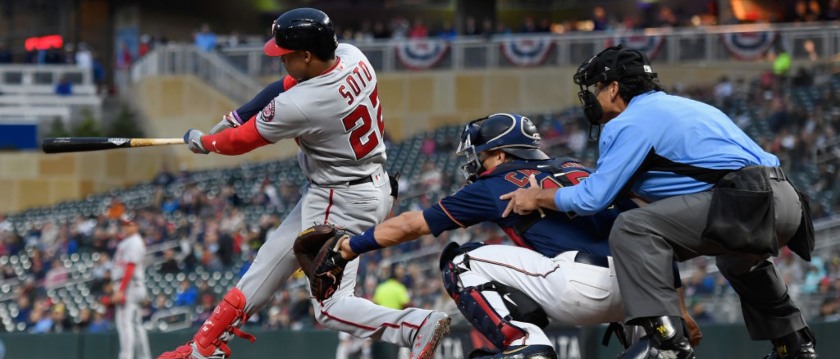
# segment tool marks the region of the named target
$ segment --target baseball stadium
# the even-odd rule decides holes
[[[840,0],[7,0],[0,7],[0,359],[220,359],[235,358],[387,359],[477,358],[546,359],[840,358],[840,125]]]

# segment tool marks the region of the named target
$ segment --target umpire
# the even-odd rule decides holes
[[[623,353],[621,358],[693,358],[694,354],[685,337],[671,266],[673,258],[682,261],[703,255],[716,256],[716,265],[739,295],[746,325],[752,340],[771,340],[774,349],[766,358],[817,358],[814,336],[769,257],[785,245],[807,261],[814,247],[813,226],[806,199],[788,180],[775,156],[764,151],[719,110],[703,103],[664,93],[645,55],[639,51],[617,46],[608,48],[582,64],[574,76],[585,115],[593,126],[604,125],[599,140],[600,155],[597,171],[579,185],[557,189],[521,189],[503,196],[510,200],[507,211],[524,215],[540,207],[589,215],[609,206],[619,194],[628,193],[647,202],[646,206],[622,213],[615,222],[609,240],[624,301],[626,323],[645,327],[647,337]]]

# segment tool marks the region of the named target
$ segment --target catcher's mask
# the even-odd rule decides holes
[[[517,114],[500,113],[468,122],[461,135],[461,141],[457,150],[457,155],[466,157],[466,162],[461,169],[469,184],[474,182],[479,174],[485,171],[480,154],[485,151],[500,150],[514,157],[525,160],[546,160],[550,157],[539,149],[541,139],[534,124],[526,117]]]
[[[578,96],[586,118],[590,125],[590,138],[595,139],[592,134],[592,127],[601,125],[601,121],[604,115],[603,110],[594,93],[589,91],[589,87],[599,82],[605,85],[628,76],[647,76],[652,79],[658,76],[653,72],[648,58],[640,51],[628,48],[620,44],[604,50],[581,64],[574,75],[573,80],[579,87]]]

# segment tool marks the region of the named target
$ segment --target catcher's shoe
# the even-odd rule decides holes
[[[487,356],[479,350],[470,355],[470,359],[558,359],[554,348],[548,345],[519,345],[508,347],[507,349],[499,353],[487,353]]]
[[[239,326],[244,323],[247,317],[244,311],[246,300],[244,294],[237,288],[233,288],[225,294],[224,298],[216,307],[211,315],[204,323],[190,342],[171,351],[161,354],[157,359],[225,359],[231,357],[231,351],[226,342],[235,334],[254,343],[255,337],[240,330]]]
[[[451,318],[445,313],[434,311],[424,321],[414,338],[411,349],[410,359],[430,359],[434,357],[434,353],[440,341],[443,336],[449,334],[450,330]]]

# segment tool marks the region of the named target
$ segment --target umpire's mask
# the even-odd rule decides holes
[[[526,117],[517,114],[499,113],[487,117],[474,120],[467,124],[461,135],[461,140],[456,155],[466,156],[466,162],[461,169],[469,184],[474,182],[480,174],[486,171],[479,156],[481,152],[498,149],[516,158],[526,160],[546,160],[550,157],[538,148],[541,140],[535,125]]]
[[[589,87],[599,82],[605,85],[627,76],[645,75],[654,78],[658,75],[652,71],[649,61],[645,54],[637,50],[628,48],[620,44],[606,49],[586,61],[580,65],[573,77],[574,82],[579,86],[578,96],[585,116],[590,125],[590,139],[597,139],[597,135],[593,137],[592,128],[597,125],[600,130],[601,121],[604,115],[603,110],[595,94],[589,91]]]

